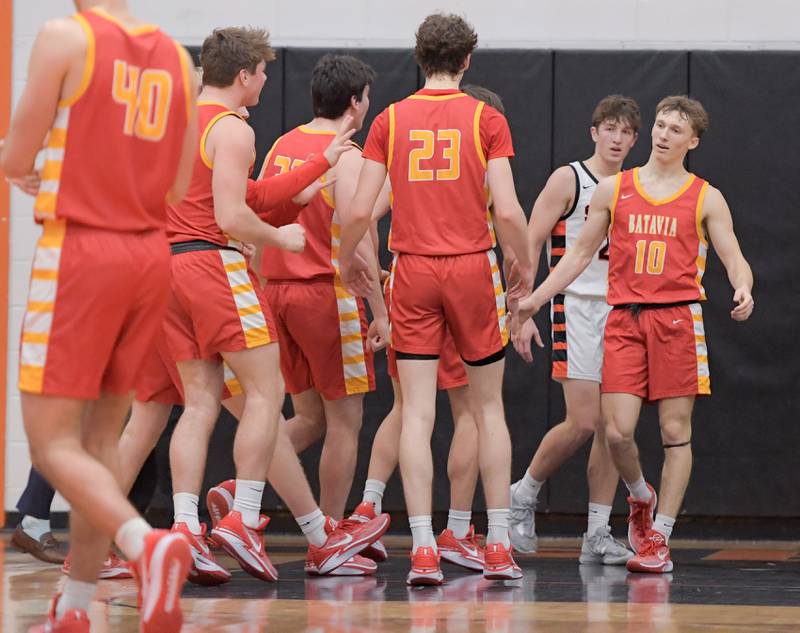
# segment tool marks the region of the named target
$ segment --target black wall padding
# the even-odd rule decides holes
[[[732,292],[717,256],[710,257],[705,285],[710,298],[704,307],[710,349],[713,397],[698,400],[694,420],[694,471],[683,511],[691,515],[775,517],[800,516],[800,495],[796,495],[796,454],[800,441],[800,340],[795,322],[800,305],[800,279],[795,272],[800,234],[800,194],[796,174],[800,150],[792,135],[800,126],[800,55],[795,52],[710,52],[478,50],[464,80],[495,90],[505,102],[517,154],[513,162],[517,191],[526,214],[554,167],[591,155],[590,117],[597,100],[612,92],[634,96],[642,107],[643,128],[626,166],[642,165],[648,158],[655,104],[665,95],[688,93],[704,102],[711,115],[711,128],[689,160],[690,168],[722,190],[730,204],[741,245],[756,274],[756,313],[749,323],[737,324],[730,319]],[[549,349],[538,351],[533,367],[526,365],[509,347],[504,394],[513,448],[513,478],[521,476],[546,430],[564,419],[564,406],[561,388],[549,379]],[[251,123],[256,130],[259,162],[280,133],[311,119],[309,74],[324,49],[279,49],[277,60],[266,67],[269,77],[260,106],[251,110]],[[423,83],[410,51],[386,49],[339,50],[362,58],[378,71],[367,124],[389,103],[413,92]],[[584,514],[588,497],[585,474],[588,445],[561,469],[540,499],[541,510]],[[358,467],[349,506],[359,501],[375,430],[393,402],[383,355],[376,360],[378,391],[366,397]],[[450,503],[445,467],[452,426],[446,396],[440,393],[433,442],[435,473],[434,508],[445,511]],[[646,406],[637,435],[647,478],[657,485],[663,456],[655,408]],[[209,459],[209,480],[229,476],[232,424],[227,418],[217,431]],[[402,490],[397,474],[387,489],[384,507],[389,510],[404,510]],[[319,449],[302,457],[315,491]],[[548,314],[536,318],[549,347]],[[620,485],[614,511],[624,511],[624,489]],[[271,492],[264,498],[267,509],[282,505]],[[379,227],[385,239],[388,220]]]
[[[744,324],[731,321],[732,292],[723,268],[714,255],[705,278],[709,300],[705,306],[707,336],[709,341],[713,396],[703,403],[695,419],[695,480],[686,498],[686,511],[695,514],[766,516],[800,516],[800,499],[796,484],[797,448],[800,444],[800,342],[796,317],[800,308],[800,278],[797,273],[800,232],[797,166],[800,162],[800,147],[793,137],[800,126],[797,96],[800,92],[800,58],[797,53],[765,52],[692,52],[690,71],[692,95],[701,100],[710,113],[711,127],[697,149],[690,153],[690,168],[721,190],[731,209],[740,244],[754,271],[756,308],[753,317]]]

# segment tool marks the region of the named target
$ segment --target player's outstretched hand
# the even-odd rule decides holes
[[[515,328],[512,322],[512,341],[514,348],[527,363],[533,362],[533,351],[531,347],[531,341],[533,340],[539,348],[543,348],[544,344],[538,329],[533,319],[528,318],[522,325]]]
[[[299,224],[289,224],[278,228],[278,248],[292,252],[299,253],[303,251],[305,247],[306,240],[304,227]]]
[[[372,291],[374,278],[372,276],[373,272],[368,264],[362,257],[355,253],[350,261],[340,260],[340,276],[348,291],[357,296],[366,296]]]
[[[321,179],[316,180],[293,198],[292,201],[296,204],[302,206],[309,204],[314,197],[322,190],[330,187],[335,183],[337,179],[336,177]]]
[[[375,319],[369,325],[367,336],[369,346],[372,351],[376,352],[387,347],[390,343],[390,333],[388,319],[386,317]]]
[[[735,291],[733,299],[736,306],[731,312],[731,318],[737,321],[744,321],[748,319],[752,313],[754,308],[754,302],[749,289],[745,287],[741,287]]]
[[[324,156],[332,167],[336,164],[341,156],[354,147],[350,142],[351,138],[356,131],[353,125],[354,119],[350,114],[343,118],[336,135],[328,147],[324,152]]]

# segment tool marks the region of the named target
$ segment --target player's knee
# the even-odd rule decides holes
[[[691,424],[689,420],[680,419],[663,420],[661,423],[661,435],[663,444],[667,446],[683,445],[691,440]]]
[[[625,429],[621,429],[613,419],[606,419],[604,426],[606,440],[610,448],[622,447],[627,444],[633,443],[634,439],[633,432],[629,432]]]

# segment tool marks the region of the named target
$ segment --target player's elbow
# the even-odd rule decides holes
[[[14,159],[14,157],[6,152],[2,152],[0,155],[0,170],[4,173],[7,178],[20,178],[27,175],[31,172],[30,168],[26,169],[22,162]]]

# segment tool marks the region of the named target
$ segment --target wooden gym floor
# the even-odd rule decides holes
[[[396,536],[386,539],[392,555],[373,578],[308,578],[303,572],[304,547],[297,537],[268,537],[268,549],[282,576],[276,585],[257,581],[236,568],[232,582],[215,589],[186,585],[183,594],[184,632],[293,633],[467,633],[487,631],[495,633],[574,633],[795,632],[800,631],[800,543],[674,543],[675,572],[667,575],[629,574],[621,568],[579,566],[576,539],[542,539],[540,554],[516,557],[526,575],[519,581],[493,582],[445,564],[445,583],[442,587],[408,589],[405,584],[408,540]],[[3,532],[0,553],[0,629],[7,633],[24,633],[33,624],[41,622],[51,596],[62,577],[58,567],[41,563],[9,547],[9,532]],[[133,581],[100,581],[98,596],[91,609],[92,633],[124,633],[138,631],[135,588]],[[221,555],[220,561],[232,570],[235,562]]]

